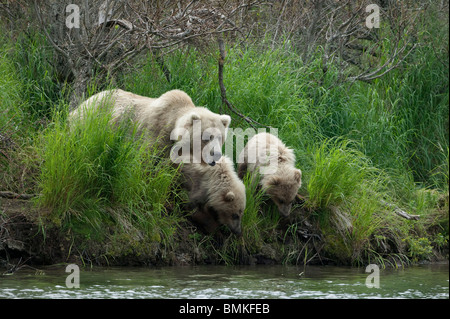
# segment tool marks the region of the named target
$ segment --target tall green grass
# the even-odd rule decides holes
[[[22,100],[27,102],[22,106],[23,118],[30,122],[36,128],[43,126],[46,122],[50,120],[55,110],[63,108],[64,100],[67,96],[66,83],[61,79],[55,66],[57,61],[49,43],[44,35],[34,31],[30,31],[19,35],[10,53],[10,58],[16,66],[15,71],[22,84],[21,93]]]
[[[364,261],[365,253],[369,248],[371,237],[380,230],[381,225],[380,212],[384,212],[383,201],[388,200],[385,186],[386,178],[382,171],[373,167],[370,162],[362,153],[357,151],[350,141],[343,139],[331,139],[325,141],[311,151],[314,155],[314,166],[307,187],[309,197],[306,205],[315,212],[315,218],[319,224],[327,243],[325,250],[334,255],[342,262],[355,264]]]
[[[108,228],[120,229],[131,235],[169,243],[178,219],[166,208],[173,206],[171,202],[176,200],[174,193],[177,183],[177,170],[141,137],[136,134],[134,124],[124,121],[117,125],[111,123],[112,118],[110,104],[105,101],[105,107],[88,110],[82,120],[72,119],[69,123],[62,118],[56,118],[55,123],[44,130],[37,146],[42,162],[39,187],[42,194],[38,203],[49,212],[45,216],[61,227],[82,235],[95,234],[108,235]],[[177,210],[176,205],[170,210]]]
[[[370,179],[371,167],[366,158],[360,153],[351,148],[349,141],[330,140],[324,142],[312,151],[314,155],[314,166],[307,187],[309,198],[309,205],[316,208],[322,209],[331,206],[339,206],[355,198],[359,193],[367,180]]]
[[[36,132],[35,127],[31,122],[28,111],[30,104],[25,93],[26,83],[17,70],[28,67],[18,64],[16,57],[16,46],[3,33],[0,37],[0,155],[0,190],[7,190],[19,193],[29,193],[34,191],[35,181],[35,173],[38,168],[36,164],[36,154],[30,146]]]
[[[26,110],[29,104],[27,100],[23,95],[24,87],[25,85],[18,73],[15,59],[12,56],[14,52],[14,45],[7,40],[5,36],[0,36],[0,74],[2,75],[0,78],[0,130],[5,136],[7,134],[16,141],[21,137],[26,136],[28,132],[26,123],[24,123],[24,118],[26,118]]]

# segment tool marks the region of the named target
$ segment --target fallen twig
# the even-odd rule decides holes
[[[35,197],[37,197],[41,195],[42,194],[20,194],[10,191],[0,191],[0,197],[12,199],[16,199],[29,200]]]
[[[420,215],[411,215],[407,213],[401,209],[394,205],[383,200],[382,199],[382,204],[386,206],[394,209],[394,213],[395,213],[401,217],[402,217],[409,220],[418,220],[420,217]]]

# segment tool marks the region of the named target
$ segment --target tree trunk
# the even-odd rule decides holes
[[[91,63],[88,61],[81,61],[77,64],[83,64],[75,69],[78,70],[74,70],[74,80],[72,84],[72,91],[70,95],[69,107],[69,111],[71,111],[77,107],[86,97],[87,86],[91,77],[91,73],[92,67]]]

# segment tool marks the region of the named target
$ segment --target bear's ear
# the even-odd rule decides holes
[[[196,113],[192,113],[191,116],[191,121],[193,122],[195,120],[200,120],[200,116]]]
[[[294,178],[297,183],[300,183],[301,181],[302,174],[301,171],[302,170],[296,169],[294,173]]]
[[[229,126],[231,122],[231,117],[228,115],[220,115],[220,118],[223,124],[226,128],[229,127]]]
[[[227,193],[224,198],[225,198],[225,201],[230,202],[232,202],[235,198],[235,194],[231,191]]]

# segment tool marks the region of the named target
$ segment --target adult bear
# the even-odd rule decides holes
[[[176,162],[186,161],[206,163],[214,165],[221,155],[220,148],[224,143],[231,120],[230,116],[217,114],[203,107],[196,107],[189,96],[181,90],[172,90],[165,93],[158,98],[151,98],[134,94],[120,89],[103,91],[91,97],[85,101],[76,109],[70,113],[69,119],[83,118],[85,112],[95,107],[103,107],[112,106],[112,115],[115,122],[129,118],[138,125],[139,132],[145,131],[153,141],[158,141],[158,145],[161,149],[165,149],[167,154]],[[178,145],[171,154],[169,152],[174,144]],[[208,152],[203,154],[204,149],[209,143]],[[179,151],[184,152],[180,158]]]

